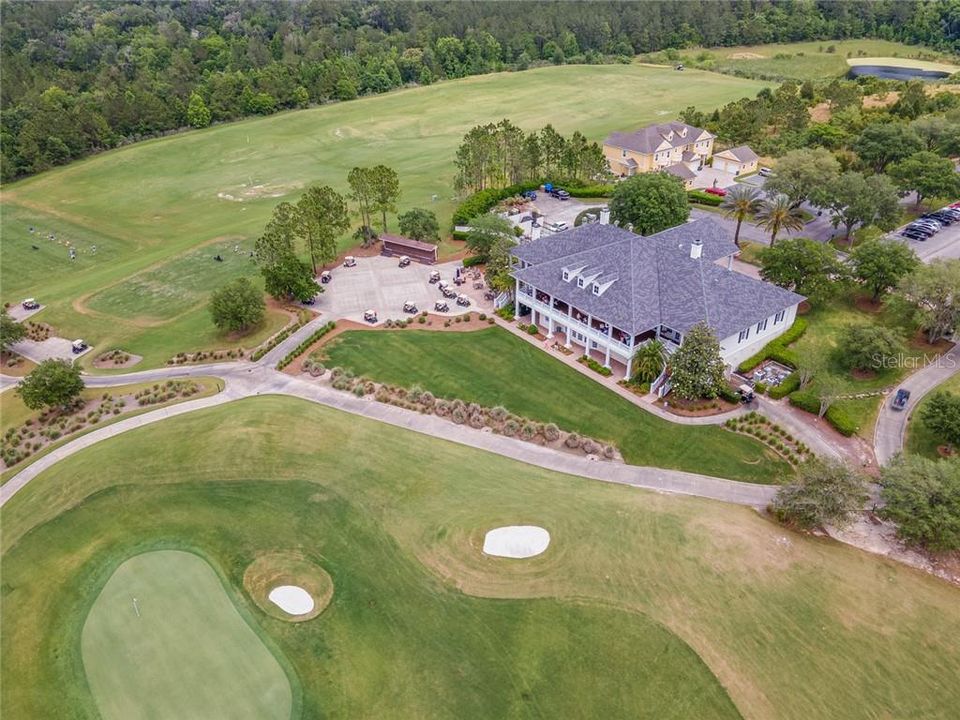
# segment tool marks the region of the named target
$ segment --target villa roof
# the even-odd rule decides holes
[[[633,132],[614,132],[607,137],[604,144],[645,154],[652,154],[662,150],[684,146],[694,142],[705,135],[710,138],[715,137],[703,129],[694,127],[678,121],[654,124],[639,129]]]
[[[731,159],[743,163],[749,163],[758,160],[758,156],[748,145],[739,146],[715,153],[716,156],[727,159]]]
[[[704,321],[723,339],[803,300],[801,295],[722,267],[716,262],[735,253],[736,248],[725,228],[709,218],[691,222],[645,237],[612,225],[587,224],[562,233],[523,244],[514,249],[513,254],[530,265],[512,273],[516,278],[630,334],[638,334],[663,325],[683,333]],[[564,269],[590,280],[582,289],[575,280],[563,281]],[[702,245],[701,259],[691,258],[691,245],[698,240]],[[610,283],[599,296],[591,288],[593,280],[602,285]]]
[[[683,180],[691,180],[696,178],[696,173],[683,163],[677,163],[664,167],[664,171],[680,178]]]

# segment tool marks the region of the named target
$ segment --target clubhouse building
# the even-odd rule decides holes
[[[685,332],[704,321],[720,340],[722,357],[729,366],[738,364],[791,327],[803,296],[731,269],[737,248],[726,230],[712,219],[697,220],[645,237],[607,223],[609,214],[605,210],[600,221],[517,245],[512,252],[517,317],[527,317],[550,338],[558,337],[568,349],[575,347],[611,368],[630,374],[632,357],[639,346],[658,337],[670,353],[680,346]]]

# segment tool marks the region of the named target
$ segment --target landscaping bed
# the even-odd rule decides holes
[[[30,360],[22,356],[12,352],[2,352],[0,355],[0,365],[3,369],[3,374],[10,376],[19,377],[25,376],[35,368],[36,364]]]
[[[98,356],[93,361],[93,367],[100,369],[114,369],[127,368],[135,365],[142,360],[141,356],[128,353],[118,349],[114,349]]]
[[[729,419],[724,423],[724,427],[734,432],[748,435],[755,438],[777,453],[791,464],[796,465],[812,458],[813,454],[805,444],[791,435],[788,431],[756,411],[752,411],[743,415]]]
[[[738,403],[726,400],[721,397],[710,399],[684,400],[672,394],[664,398],[658,399],[655,404],[667,412],[680,416],[693,417],[709,416],[727,413],[738,408]]]

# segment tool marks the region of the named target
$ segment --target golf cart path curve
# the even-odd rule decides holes
[[[880,465],[885,465],[898,453],[902,452],[908,423],[919,402],[931,391],[960,371],[960,345],[955,345],[935,360],[909,376],[892,390],[889,396],[885,397],[877,418],[874,437],[874,447],[877,460]],[[900,389],[906,389],[912,393],[905,408],[900,411],[893,410],[890,401]]]
[[[163,408],[122,420],[84,435],[53,450],[19,472],[0,488],[0,507],[38,475],[61,460],[101,441],[168,418],[247,397],[262,395],[284,395],[311,401],[334,409],[375,420],[440,439],[487,451],[542,468],[579,477],[664,492],[702,497],[753,507],[765,507],[774,497],[777,487],[741,482],[681,471],[592,460],[515,439],[454,424],[444,419],[377,402],[370,397],[362,398],[281,373],[267,367],[246,363],[230,363],[186,368],[170,368],[111,376],[98,376],[91,386],[102,387],[124,384],[137,380],[153,380],[186,375],[217,375],[225,381],[225,388],[220,394]]]

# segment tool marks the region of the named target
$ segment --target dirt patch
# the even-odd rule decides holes
[[[895,91],[891,91],[886,93],[881,93],[864,96],[863,101],[863,108],[870,109],[886,108],[896,103],[899,98],[899,92]]]
[[[271,617],[290,622],[303,622],[315,618],[324,611],[331,601],[334,590],[333,580],[327,572],[300,552],[292,551],[277,551],[259,555],[247,568],[244,574],[243,583],[245,589],[259,609]],[[301,588],[309,594],[314,602],[313,610],[303,614],[292,615],[284,611],[269,599],[270,591],[278,587],[291,585]]]
[[[93,360],[93,367],[100,369],[114,369],[131,367],[137,364],[142,360],[142,356],[137,355],[125,352],[119,349],[115,349],[102,354]]]
[[[830,102],[821,102],[809,108],[810,120],[816,123],[825,123],[829,121],[831,117]]]
[[[737,52],[729,55],[728,58],[732,60],[752,60],[765,59],[767,56],[758,53],[750,52]]]
[[[264,198],[275,198],[282,197],[302,187],[302,183],[291,183],[277,184],[265,183],[253,185],[244,184],[237,188],[231,188],[217,193],[218,198],[234,202],[244,202]]]
[[[36,368],[36,364],[24,357],[12,352],[0,352],[0,366],[3,370],[3,374],[15,377],[23,377]]]
[[[869,369],[864,369],[854,368],[851,372],[851,376],[856,380],[867,380],[875,378],[877,374],[875,370]]]
[[[856,297],[855,302],[855,306],[859,311],[870,314],[877,314],[881,312],[884,307],[881,301],[874,302],[870,296],[861,295]]]

